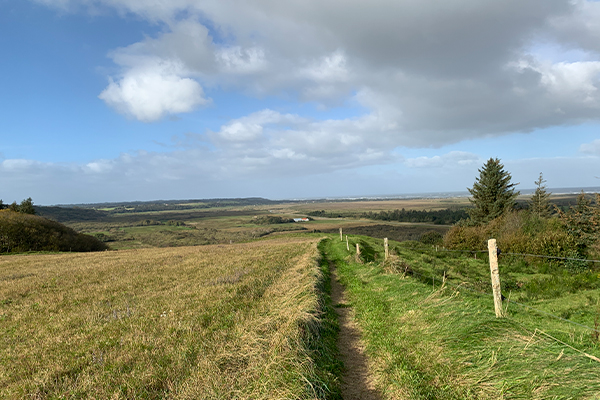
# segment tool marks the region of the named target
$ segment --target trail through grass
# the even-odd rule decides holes
[[[351,244],[359,243],[364,250],[362,259],[358,262],[355,255],[347,252],[345,242],[333,239],[327,242],[327,254],[336,264],[342,282],[346,285],[348,298],[363,331],[366,350],[373,368],[378,389],[386,399],[600,399],[600,364],[540,332],[540,330],[592,355],[600,356],[600,351],[591,342],[589,333],[558,320],[552,320],[511,307],[508,318],[496,320],[491,298],[456,286],[442,285],[441,279],[436,282],[399,273],[402,265],[416,269],[424,264],[417,263],[420,252],[406,247],[401,250],[404,261],[396,259],[397,265],[383,263],[381,241],[363,237],[352,237]],[[422,272],[432,271],[421,267]]]

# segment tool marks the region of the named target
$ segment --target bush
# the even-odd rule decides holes
[[[0,253],[11,252],[42,251],[71,251],[82,252],[107,250],[107,246],[95,237],[78,233],[71,229],[57,222],[33,215],[20,213],[9,210],[1,210],[0,215]]]
[[[573,237],[563,230],[559,229],[550,229],[550,228],[538,234],[532,238],[529,251],[533,254],[535,254],[558,257],[568,257],[572,255],[574,250],[576,247],[576,243]],[[576,258],[580,258],[582,256],[578,254]]]
[[[440,233],[436,231],[430,231],[421,235],[420,241],[425,244],[433,245],[440,244],[442,243],[443,239],[443,235]]]
[[[486,248],[485,242],[490,238],[497,239],[498,246],[504,254],[509,253],[532,254],[553,257],[585,259],[586,255],[581,249],[577,238],[567,230],[563,221],[558,218],[543,219],[524,211],[506,213],[485,225],[477,226],[455,226],[444,236],[444,246],[450,249],[465,250],[482,250]],[[550,260],[550,264],[561,265],[569,271],[575,273],[583,272],[589,268],[586,261],[564,260]]]
[[[294,222],[294,220],[290,218],[286,218],[279,216],[274,216],[268,215],[270,216],[264,216],[254,217],[252,223],[260,225],[268,225],[275,224],[290,223]]]
[[[167,227],[168,226],[186,226],[185,222],[181,221],[170,220],[166,222]]]
[[[484,227],[479,226],[453,226],[444,237],[443,241],[444,247],[451,249],[462,250],[483,250],[487,249],[487,236]]]

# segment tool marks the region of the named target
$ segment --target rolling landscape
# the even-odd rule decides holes
[[[600,400],[600,0],[362,0],[0,0],[0,400],[523,400]]]
[[[486,247],[449,249],[454,224],[401,221],[405,219],[440,215],[439,211],[469,210],[467,198],[354,201],[271,201],[263,199],[243,199],[37,207],[35,213],[102,242],[106,248],[90,252],[11,252],[0,255],[0,288],[1,352],[0,397],[5,398],[160,398],[331,399],[352,398],[381,399],[492,399],[599,398],[600,388],[600,263],[543,258],[514,253],[500,256],[504,318],[495,318]],[[561,195],[549,199],[567,211],[577,204],[578,195]],[[505,232],[497,241],[500,248],[510,244]],[[599,259],[597,250],[591,250],[589,259]],[[389,238],[388,258],[382,239]],[[349,325],[356,333],[345,339]]]

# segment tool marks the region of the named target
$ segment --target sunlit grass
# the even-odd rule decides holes
[[[315,239],[287,239],[249,244],[121,251],[96,254],[70,254],[0,257],[0,398],[170,398],[177,399],[238,398],[243,399],[324,398],[335,391],[335,376],[321,369],[315,359],[311,337],[320,335],[322,302],[317,287],[323,279],[318,264],[319,255]]]
[[[507,318],[496,319],[491,296],[468,290],[466,285],[437,282],[419,277],[414,273],[430,274],[443,264],[466,262],[461,267],[464,275],[476,280],[490,273],[483,270],[469,273],[470,268],[480,268],[480,261],[443,256],[439,259],[409,246],[403,247],[400,258],[395,262],[411,267],[406,274],[382,262],[381,241],[367,238],[353,237],[351,243],[359,242],[365,250],[361,262],[355,262],[354,247],[347,253],[345,243],[336,239],[329,242],[327,252],[336,262],[339,274],[347,287],[350,301],[363,332],[368,354],[381,392],[386,399],[600,399],[600,364],[581,352],[600,358],[600,348],[594,343],[590,331],[563,321],[527,311],[513,304],[509,306]],[[540,302],[536,306],[559,313],[565,309],[572,309],[571,318],[582,318],[581,312],[586,312],[586,323],[595,308],[596,290],[563,295],[560,299]],[[552,338],[562,340],[567,346]]]

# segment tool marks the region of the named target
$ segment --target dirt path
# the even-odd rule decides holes
[[[336,307],[340,329],[337,345],[345,368],[341,387],[343,400],[380,400],[381,397],[375,388],[374,382],[368,373],[368,364],[361,338],[361,334],[359,328],[352,318],[351,311],[344,295],[344,287],[339,283],[335,267],[332,262],[330,265],[331,269],[332,299],[333,303]]]

